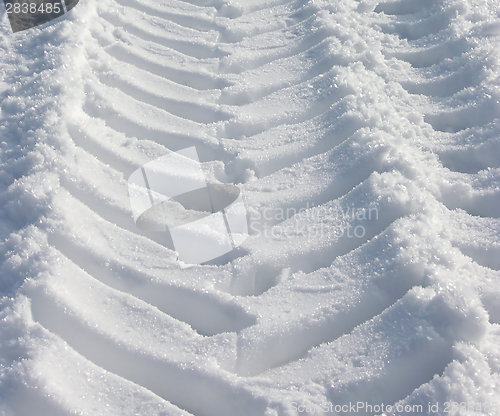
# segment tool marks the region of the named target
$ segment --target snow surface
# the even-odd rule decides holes
[[[82,0],[69,14],[43,26],[12,35],[4,6],[0,7],[0,97],[1,207],[0,416],[105,415],[288,416],[300,414],[500,415],[500,4],[495,0],[250,0]],[[195,145],[206,178],[213,186],[238,185],[248,211],[249,238],[228,256],[185,269],[163,233],[138,229],[133,218],[126,182],[135,170],[166,155]]]

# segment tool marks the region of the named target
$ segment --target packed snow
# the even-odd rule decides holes
[[[0,416],[128,415],[261,416],[328,415],[500,415],[500,4],[495,0],[82,0],[69,12],[47,23],[13,34],[6,8],[0,5],[0,235]],[[168,161],[165,172],[181,181],[168,183],[156,175],[156,187],[174,189],[166,196],[147,185],[160,161]],[[169,218],[176,227],[197,220],[194,240],[158,223]],[[191,198],[167,198],[181,193],[182,179],[193,184]],[[134,188],[146,202],[134,204]],[[214,226],[228,234],[222,244]],[[235,222],[243,207],[244,225]],[[237,206],[224,208],[240,194]],[[217,258],[218,245],[227,251]]]

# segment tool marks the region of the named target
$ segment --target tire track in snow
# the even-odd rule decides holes
[[[484,175],[477,175],[480,170],[497,168],[498,163],[492,160],[496,152],[496,140],[483,140],[489,136],[485,131],[497,131],[500,116],[499,97],[496,86],[498,82],[498,64],[493,57],[497,42],[486,43],[475,40],[493,31],[491,23],[482,23],[466,32],[462,29],[458,34],[453,32],[452,19],[446,27],[439,27],[428,35],[436,35],[434,40],[426,34],[414,38],[409,43],[419,51],[392,55],[409,62],[418,80],[402,83],[410,93],[428,97],[427,102],[434,111],[424,115],[424,120],[429,123],[436,132],[443,132],[441,142],[442,146],[433,150],[438,153],[444,166],[457,173],[464,170],[473,175],[447,175],[452,183],[444,185],[438,198],[450,209],[460,207],[472,215],[499,218],[500,210],[496,209],[500,196],[495,185],[498,175],[493,169],[489,173],[490,179],[485,181]],[[466,145],[466,138],[473,142],[476,134],[481,134],[482,139],[478,146],[483,161],[479,167],[477,161],[471,173],[467,167],[475,163],[457,155],[461,153],[471,155],[472,159],[478,160],[474,150],[476,146]],[[448,4],[444,10],[454,10],[457,16],[465,12],[466,5],[457,6]],[[411,18],[405,16],[400,23],[393,23],[396,28],[404,28],[413,23]],[[432,15],[431,11],[439,11],[440,2],[425,15]],[[487,156],[481,148],[491,150],[492,154]],[[449,74],[445,77],[435,75],[440,73]],[[455,140],[456,146],[449,145]],[[457,188],[464,185],[459,193]],[[450,163],[452,154],[455,159]],[[472,68],[481,68],[480,72]]]
[[[290,402],[329,401],[336,404],[357,400],[399,402],[445,371],[453,359],[453,347],[463,340],[478,343],[485,319],[475,304],[462,307],[478,319],[467,334],[468,322],[453,306],[468,288],[449,294],[439,286],[454,272],[446,253],[457,247],[462,253],[460,268],[486,267],[496,276],[497,231],[498,189],[494,189],[496,161],[480,156],[490,149],[498,150],[496,93],[488,88],[483,96],[484,112],[477,97],[466,91],[492,85],[491,76],[476,83],[462,66],[466,54],[476,52],[465,32],[448,40],[456,22],[446,12],[435,26],[440,1],[382,3],[366,15],[350,2],[261,1],[236,6],[224,1],[171,2],[159,5],[151,1],[127,0],[97,6],[101,21],[85,34],[86,58],[77,69],[78,106],[66,125],[73,149],[59,163],[61,187],[54,215],[46,223],[49,239],[71,271],[112,298],[126,299],[172,325],[162,342],[179,343],[175,355],[161,354],[152,346],[141,346],[141,336],[155,335],[156,327],[134,328],[135,337],[92,321],[92,310],[78,294],[76,282],[61,283],[56,275],[25,291],[31,297],[33,317],[92,363],[196,415],[266,414],[291,415]],[[135,229],[129,210],[125,180],[134,169],[149,160],[195,143],[214,180],[240,183],[248,200],[264,209],[300,209],[306,199],[319,208],[363,201],[367,207],[377,203],[381,214],[361,239],[306,242],[300,236],[264,241],[251,235],[240,257],[227,264],[198,266],[190,276],[174,264],[174,253],[161,246],[162,239]],[[466,176],[451,162],[459,152],[477,155]],[[490,142],[461,146],[479,129],[490,129]],[[117,327],[141,314],[129,306],[130,313],[113,312]],[[463,241],[460,222],[477,234],[477,246]],[[454,231],[428,230],[439,213]],[[417,135],[437,137],[435,147],[421,149]],[[486,218],[463,219],[453,213],[456,206]],[[90,225],[74,229],[70,219],[77,211]],[[300,133],[313,131],[314,143],[300,146]],[[437,314],[449,317],[449,331],[432,317]],[[458,183],[466,178],[467,195],[457,198]],[[428,162],[437,170],[426,173],[426,150],[437,156]],[[272,221],[272,227],[300,221],[300,217]],[[333,229],[347,226],[339,217],[326,225]],[[266,154],[266,144],[277,136],[282,141]],[[315,218],[307,224],[321,227],[325,221]],[[191,45],[181,38],[189,32],[195,40]],[[206,343],[211,348],[197,350],[198,342]],[[179,283],[197,277],[193,285]],[[375,39],[376,52],[366,41]],[[181,342],[183,330],[192,334]],[[265,389],[280,393],[266,396]],[[345,117],[345,127],[335,123]],[[169,257],[163,262],[150,259]]]
[[[282,333],[278,328],[273,328],[272,330],[268,330],[270,334],[276,334],[277,340],[275,346],[271,343],[266,345],[265,341],[260,340],[265,339],[265,335],[255,336],[252,338],[252,335],[250,335],[247,341],[251,345],[254,338],[259,345],[253,352],[250,346],[250,350],[246,353],[250,357],[254,354],[253,358],[248,363],[244,364],[244,368],[243,373],[247,371],[251,373],[260,372],[255,366],[263,365],[259,363],[257,357],[259,356],[269,349],[279,351],[274,358],[275,362],[274,364],[269,364],[271,368],[275,365],[280,363],[280,360],[282,360],[286,354],[281,355],[283,348],[285,351],[290,348],[290,345],[295,345],[300,344],[299,340],[308,336],[299,332],[295,334],[293,332],[289,332],[285,329],[281,329]],[[388,401],[392,400],[397,401],[397,399],[402,399],[411,393],[415,389],[420,385],[417,382],[410,390],[406,390],[402,393],[398,393],[399,397],[397,395],[391,398],[388,398]],[[314,343],[309,344],[311,345],[305,347],[305,348],[301,353],[299,346],[298,350],[293,351],[293,347],[291,348],[292,352],[291,351],[289,358],[294,359],[300,357],[303,352],[314,345]],[[442,369],[439,371],[443,371],[447,364],[451,360],[450,356],[450,352],[444,353],[444,357],[449,357],[444,359],[443,363],[437,366]],[[420,383],[425,383],[431,379],[436,368],[428,367],[430,372],[428,376],[425,376],[423,380],[420,380]],[[340,396],[336,396],[332,401],[336,403],[344,401],[346,396],[342,399],[343,395],[341,394]],[[363,397],[366,393],[358,391],[358,396],[350,396],[351,400],[359,399],[359,397]],[[430,61],[431,56],[429,52],[428,58],[424,55],[425,64],[429,64],[433,63]],[[423,364],[423,360],[425,360],[425,353],[417,361]],[[369,382],[366,388],[368,392],[371,388]],[[491,120],[487,118],[481,121],[485,123]],[[284,320],[283,322],[283,328],[287,328]],[[287,336],[289,336],[289,340],[285,341]],[[419,67],[425,65],[415,65]],[[373,402],[374,397],[371,397],[371,398]],[[402,10],[399,14],[403,14]],[[395,388],[396,391],[400,389]],[[313,329],[311,332],[315,332]],[[245,359],[249,359],[246,356]],[[371,396],[366,396],[369,398]],[[293,258],[293,254],[291,257]],[[262,331],[265,333],[266,331]]]

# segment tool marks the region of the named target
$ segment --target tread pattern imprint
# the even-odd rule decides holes
[[[486,403],[498,398],[500,386],[500,173],[499,4],[492,0],[435,0],[383,2],[372,0],[85,0],[62,22],[11,36],[3,13],[0,40],[2,257],[0,343],[0,415],[70,415],[105,415],[286,416],[299,414],[298,407],[358,403],[412,406],[434,404],[448,401]],[[238,185],[250,209],[274,214],[251,226],[248,238],[232,257],[182,270],[161,234],[139,230],[133,222],[127,188],[129,174],[150,160],[195,145],[210,182]],[[350,212],[350,207],[376,213],[376,217],[325,214]],[[273,215],[305,208],[325,215]],[[363,226],[355,239],[338,231]],[[455,414],[495,414],[462,410]],[[357,414],[382,414],[367,408]],[[292,229],[306,232],[272,233]]]

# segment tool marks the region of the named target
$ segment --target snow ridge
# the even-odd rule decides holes
[[[500,374],[500,186],[499,6],[490,0],[361,1],[247,0],[86,0],[59,22],[12,36],[3,11],[0,44],[1,149],[2,319],[0,326],[0,415],[298,415],[300,406],[315,414],[348,414],[344,405],[367,403],[358,414],[381,415],[380,405],[395,407],[385,414],[402,414],[396,406],[419,406],[429,415],[428,405],[453,401],[482,405],[481,414],[497,414],[484,406],[498,401]],[[238,250],[209,264],[181,269],[164,233],[143,231],[134,226],[126,183],[131,173],[152,159],[195,145],[210,183],[239,185],[249,212],[250,236]]]

